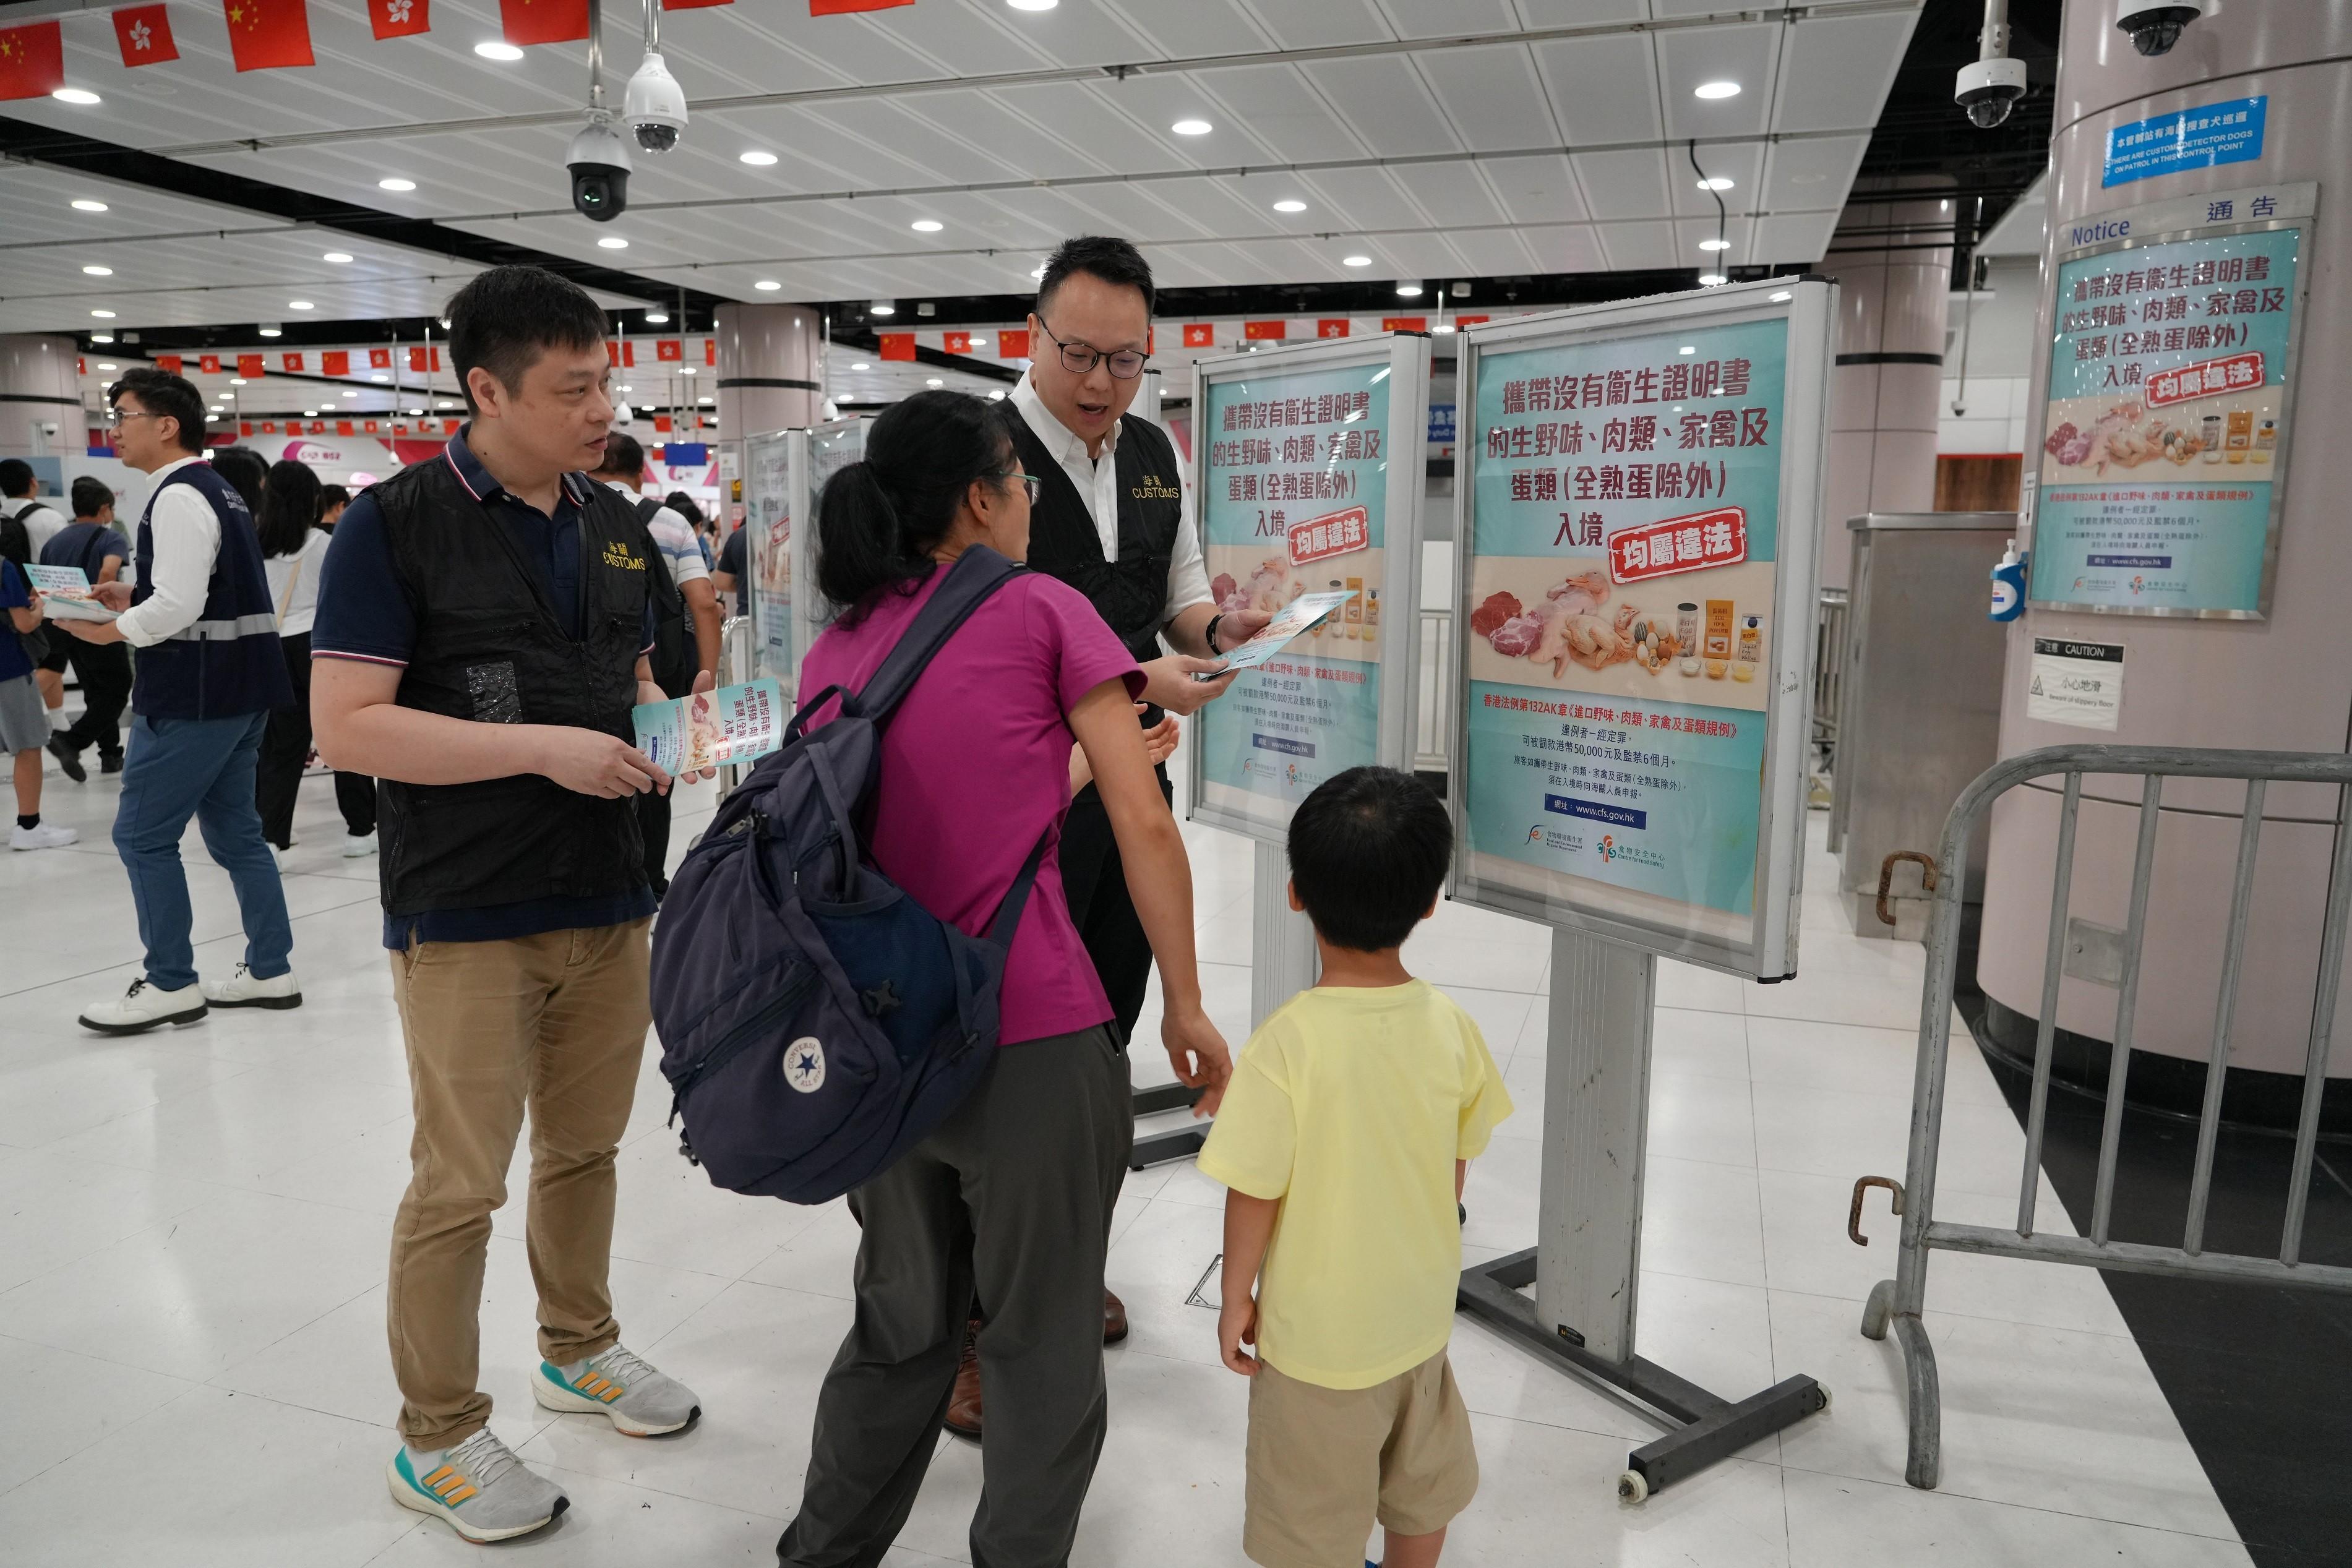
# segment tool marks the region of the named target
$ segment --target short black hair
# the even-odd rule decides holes
[[[602,463],[596,472],[606,474],[625,474],[636,478],[642,476],[646,462],[643,445],[634,437],[616,429],[607,434]]]
[[[249,512],[257,519],[261,512],[269,466],[253,449],[237,444],[230,444],[214,450],[210,455],[211,466],[244,500]]]
[[[1050,255],[1044,268],[1034,308],[1041,319],[1058,287],[1073,274],[1085,273],[1111,285],[1136,288],[1141,293],[1148,318],[1155,307],[1156,289],[1150,267],[1132,242],[1114,236],[1085,235],[1066,239]]]
[[[1386,768],[1360,767],[1346,770],[1318,786],[1295,810],[1288,830],[1287,846],[1293,885],[1318,933],[1335,947],[1376,953],[1400,946],[1427,913],[1443,887],[1452,854],[1453,828],[1445,808],[1430,789],[1410,774]]]
[[[509,392],[519,388],[525,373],[548,348],[587,350],[606,341],[606,315],[582,287],[544,268],[525,264],[493,267],[474,277],[452,297],[444,313],[449,322],[448,342],[457,381],[470,413],[478,412],[469,384],[470,369],[482,367]]]
[[[320,507],[321,516],[340,506],[348,506],[352,498],[346,486],[339,484],[325,484],[320,489]]]
[[[136,396],[143,411],[158,416],[169,416],[177,421],[178,445],[188,453],[203,452],[205,443],[205,410],[202,395],[186,378],[154,367],[140,367],[126,372],[107,389],[109,407],[114,406],[126,392]]]
[[[93,517],[102,509],[115,502],[116,497],[111,487],[96,476],[86,476],[76,478],[70,488],[71,504],[76,517]]]
[[[29,464],[20,459],[0,460],[0,497],[14,498],[33,495],[35,477],[34,471]]]

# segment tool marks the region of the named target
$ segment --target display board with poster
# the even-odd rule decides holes
[[[795,669],[818,634],[830,623],[838,609],[822,599],[815,587],[814,568],[816,505],[827,482],[843,468],[863,459],[866,435],[871,421],[860,417],[825,423],[794,434],[803,445],[794,474],[795,515],[809,519],[810,526],[798,531],[793,543],[794,579],[801,586],[792,621]]]
[[[1312,592],[1342,595],[1340,608],[1237,679],[1192,721],[1191,817],[1280,845],[1294,808],[1322,781],[1352,767],[1380,763],[1408,768],[1415,658],[1429,339],[1421,334],[1397,334],[1204,360],[1197,364],[1194,490],[1205,564],[1219,611],[1277,612]]]
[[[793,689],[799,661],[793,640],[793,523],[797,511],[793,504],[794,465],[804,440],[801,432],[781,431],[749,436],[743,444],[747,582],[742,586],[743,601],[752,619],[754,656],[752,676],[774,679],[786,691]]]
[[[1461,602],[1457,612],[1456,898],[1767,980],[1794,972],[1807,721],[1833,284],[1780,278],[1641,302],[1584,308],[1475,332],[1461,354],[1461,403],[1469,415],[1458,494]]]
[[[2277,567],[2302,304],[2312,263],[2306,246],[2318,186],[2300,183],[2210,193],[2059,224],[2048,384],[2035,436],[2038,477],[2032,520],[2029,601],[2037,609],[2219,619],[2265,618]]]

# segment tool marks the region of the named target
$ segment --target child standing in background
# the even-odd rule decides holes
[[[1240,1058],[1198,1166],[1227,1187],[1220,1346],[1225,1365],[1251,1378],[1244,1552],[1265,1568],[1354,1568],[1375,1521],[1385,1529],[1384,1568],[1429,1568],[1438,1561],[1448,1525],[1476,1493],[1478,1473],[1468,1417],[1446,1356],[1461,1263],[1457,1206],[1465,1170],[1513,1106],[1478,1029],[1456,1004],[1402,967],[1399,949],[1415,925],[1433,914],[1453,848],[1451,822],[1435,795],[1408,774],[1360,767],[1327,780],[1298,807],[1288,830],[1292,907],[1307,913],[1317,931],[1322,978],[1266,1019]]]

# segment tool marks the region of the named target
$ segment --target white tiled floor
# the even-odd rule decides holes
[[[89,1036],[72,1023],[80,1003],[128,983],[137,954],[125,883],[106,841],[116,786],[50,775],[49,814],[85,831],[78,850],[0,859],[0,1563],[342,1565],[479,1562],[445,1529],[394,1508],[380,1481],[396,1403],[383,1347],[383,1252],[406,1170],[406,1082],[377,929],[373,862],[343,862],[328,789],[307,785],[289,889],[307,1005],[121,1041]],[[1661,973],[1640,1333],[1645,1355],[1735,1397],[1802,1370],[1834,1390],[1833,1408],[1636,1509],[1613,1500],[1627,1448],[1656,1434],[1642,1416],[1464,1322],[1453,1354],[1475,1420],[1485,1485],[1454,1535],[1449,1562],[1488,1564],[2219,1564],[2248,1560],[2101,1281],[2090,1272],[1942,1254],[1929,1299],[1947,1406],[1943,1490],[1906,1488],[1898,1353],[1855,1332],[1862,1297],[1892,1265],[1893,1224],[1874,1198],[1867,1252],[1843,1239],[1845,1199],[1856,1175],[1902,1173],[1921,950],[1851,938],[1825,894],[1808,899],[1802,978],[1763,988],[1668,964]],[[575,1500],[558,1528],[500,1552],[560,1565],[762,1563],[797,1498],[814,1391],[846,1323],[855,1229],[839,1206],[813,1212],[717,1194],[674,1154],[664,1085],[650,1057],[622,1164],[614,1285],[631,1343],[700,1391],[708,1416],[680,1439],[631,1444],[587,1419],[550,1417],[527,1399],[533,1306],[516,1206],[499,1216],[485,1305],[484,1374],[501,1432]],[[1218,1249],[1220,1191],[1182,1163],[1130,1178],[1109,1263],[1134,1331],[1109,1356],[1113,1425],[1074,1557],[1081,1564],[1238,1563],[1245,1385],[1216,1364],[1211,1315],[1183,1301]],[[1407,956],[1477,1017],[1522,1108],[1470,1176],[1468,1253],[1478,1260],[1530,1244],[1536,1221],[1549,941],[1538,928],[1448,905]],[[1952,1070],[1941,1211],[1983,1220],[2012,1205],[2023,1140],[1980,1061],[1963,1048]],[[1190,830],[1212,1012],[1238,1047],[1247,1027],[1249,846]],[[947,1441],[891,1568],[963,1560],[978,1452]],[[192,834],[187,846],[203,967],[223,973],[240,954],[233,901]],[[1168,1076],[1149,1045],[1137,1055],[1143,1082]],[[1833,868],[1817,855],[1808,882],[1828,889]],[[709,802],[681,803],[688,832]]]

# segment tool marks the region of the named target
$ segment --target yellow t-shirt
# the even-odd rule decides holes
[[[1478,1029],[1460,1008],[1425,980],[1391,988],[1317,988],[1299,994],[1267,1019],[1244,1047],[1198,1162],[1202,1173],[1240,1193],[1282,1202],[1259,1282],[1258,1353],[1287,1376],[1335,1389],[1370,1387],[1422,1364],[1447,1345],[1462,1263],[1454,1179],[1455,1160],[1475,1158],[1513,1105]]]

